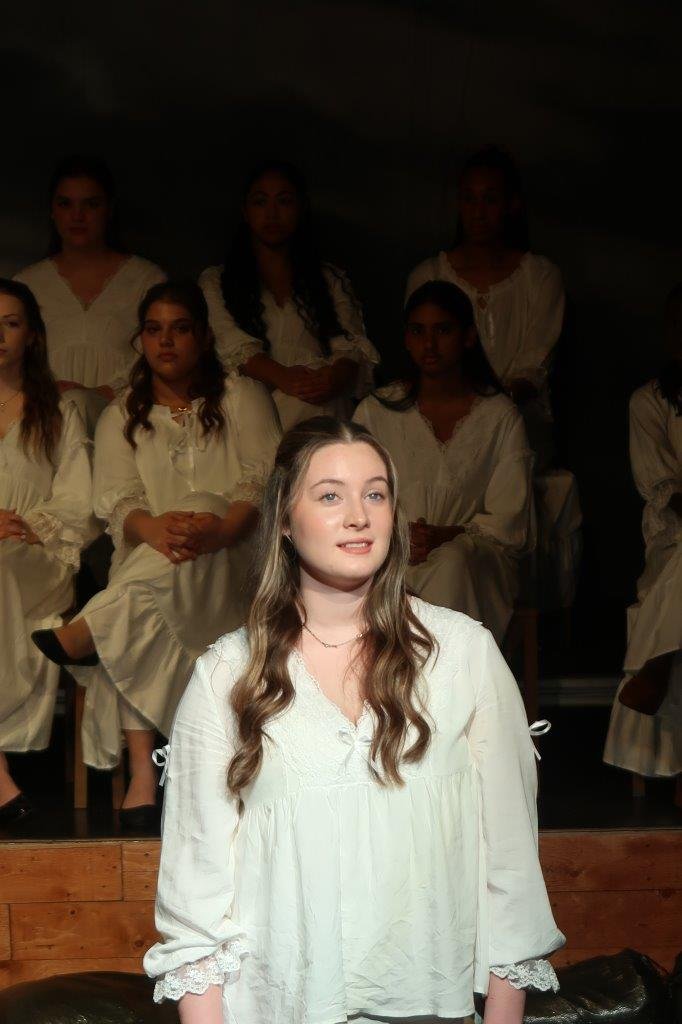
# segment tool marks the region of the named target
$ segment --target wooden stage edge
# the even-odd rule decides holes
[[[0,987],[57,974],[99,970],[141,972],[141,957],[156,938],[153,907],[160,842],[127,840],[31,842],[0,842]],[[557,924],[568,937],[567,946],[552,958],[556,967],[631,946],[669,969],[682,946],[682,830],[638,830],[568,831],[541,832],[540,843],[542,864]]]

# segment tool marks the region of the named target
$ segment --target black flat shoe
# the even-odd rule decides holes
[[[26,796],[21,791],[18,795],[0,806],[0,828],[21,821],[30,815],[33,811],[33,806]]]
[[[80,666],[94,666],[100,662],[97,653],[78,659],[70,657],[61,644],[53,629],[43,629],[32,632],[31,637],[32,641],[47,658],[54,663],[61,666],[75,665]]]
[[[156,805],[148,804],[119,810],[119,820],[121,831],[128,833],[158,835],[160,831],[161,817],[161,811]]]

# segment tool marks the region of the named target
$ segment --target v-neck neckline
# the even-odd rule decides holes
[[[453,266],[446,251],[442,250],[440,254],[441,258],[445,263],[456,284],[466,292],[471,293],[475,296],[476,303],[480,300],[485,300],[486,305],[497,292],[505,289],[519,276],[530,253],[525,251],[518,264],[510,274],[488,286],[486,290],[481,290],[460,274]]]
[[[432,423],[428,418],[421,410],[417,399],[415,399],[414,408],[417,414],[433,439],[438,446],[440,451],[446,452],[465,424],[469,422],[484,400],[484,396],[477,394],[474,398],[469,411],[455,422],[451,435],[446,441],[442,441],[436,434]]]
[[[116,278],[130,262],[132,256],[126,256],[119,266],[106,277],[99,291],[91,301],[86,303],[77,295],[67,277],[60,271],[55,259],[50,257],[50,261],[56,275],[83,312],[89,312],[93,307],[102,297]]]
[[[296,659],[305,675],[312,684],[325,705],[334,712],[342,719],[355,735],[357,734],[363,721],[367,718],[371,710],[371,707],[366,699],[363,703],[363,709],[355,723],[350,719],[337,703],[330,698],[323,690],[318,680],[308,667],[302,654],[298,648],[292,649],[292,656]]]

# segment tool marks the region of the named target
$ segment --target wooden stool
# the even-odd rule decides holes
[[[530,606],[516,606],[505,637],[503,646],[505,657],[509,661],[520,647],[522,651],[522,667],[523,697],[529,724],[537,720],[539,700],[539,656],[538,633],[538,608]]]
[[[67,785],[73,786],[73,805],[75,809],[86,809],[88,804],[88,769],[83,759],[82,734],[82,724],[85,699],[85,688],[78,685],[68,673],[62,672],[62,679],[66,695],[66,772]],[[120,809],[125,793],[125,778],[122,760],[112,773],[112,805],[115,810]]]

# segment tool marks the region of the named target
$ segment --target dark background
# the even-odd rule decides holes
[[[99,153],[111,163],[118,181],[126,245],[171,271],[194,274],[220,258],[225,230],[237,214],[238,187],[247,166],[273,154],[300,163],[309,176],[327,257],[347,269],[366,310],[369,335],[388,359],[400,343],[400,308],[406,274],[415,263],[449,243],[454,230],[454,174],[463,155],[484,142],[498,142],[513,151],[524,173],[531,213],[532,248],[560,264],[571,306],[570,327],[558,358],[555,390],[562,458],[577,473],[584,505],[586,554],[574,644],[589,651],[590,666],[617,674],[623,651],[624,607],[631,600],[641,563],[640,507],[628,470],[626,415],[628,394],[654,372],[659,355],[663,296],[680,278],[678,141],[682,84],[679,68],[682,9],[677,3],[635,0],[598,4],[567,0],[517,4],[505,0],[471,3],[214,0],[120,3],[27,1],[3,12],[0,38],[3,109],[3,157],[0,172],[0,273],[10,273],[42,256],[47,238],[46,186],[55,159],[73,150]]]

